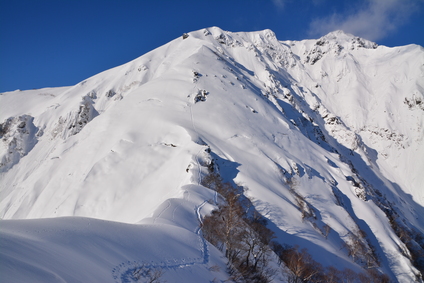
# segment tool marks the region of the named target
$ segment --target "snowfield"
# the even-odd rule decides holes
[[[216,208],[219,197],[214,191],[201,185],[204,178],[214,167],[225,181],[243,186],[255,209],[268,220],[268,228],[275,233],[277,242],[305,248],[322,265],[361,272],[371,267],[361,258],[352,257],[344,246],[357,238],[378,260],[378,266],[371,266],[397,282],[421,282],[416,252],[424,254],[424,144],[424,49],[416,45],[388,48],[340,31],[333,32],[317,40],[279,41],[271,30],[234,33],[213,27],[189,33],[128,63],[98,74],[74,86],[2,93],[0,99],[0,266],[1,282],[136,282],[133,271],[140,267],[163,271],[161,279],[170,282],[208,282],[228,279],[225,256],[201,236],[202,219]],[[286,282],[286,275],[280,270],[272,282]]]

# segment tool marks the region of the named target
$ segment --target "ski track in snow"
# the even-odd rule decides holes
[[[199,155],[202,150],[201,148],[195,156],[195,159],[197,164],[198,170],[198,185],[200,185],[202,181],[201,174],[201,169],[199,159]],[[190,116],[192,127],[194,131],[194,132],[198,134],[198,132],[195,125],[195,121],[192,108],[195,103],[190,103],[190,100],[189,102]],[[192,92],[193,94],[196,89],[197,89],[197,80],[196,79]],[[190,98],[191,100],[191,95]]]
[[[116,283],[127,283],[136,282],[136,278],[134,276],[134,272],[141,268],[150,269],[163,269],[161,270],[180,269],[185,268],[201,264],[205,265],[209,263],[209,250],[207,242],[202,235],[201,226],[202,228],[202,221],[201,210],[203,206],[208,202],[205,200],[199,205],[195,206],[194,211],[199,222],[198,226],[194,232],[198,237],[199,245],[199,250],[201,253],[200,257],[196,259],[191,258],[169,259],[165,261],[158,263],[151,262],[127,261],[120,264],[112,269],[112,276]],[[155,220],[165,211],[172,205],[168,200],[168,205],[159,215]],[[175,211],[179,206],[178,204],[175,208],[173,214]]]
[[[166,202],[167,202],[167,206],[161,211],[157,217],[155,217],[153,223],[156,223],[156,220],[161,217],[161,216],[167,209],[171,207],[171,203],[168,199]]]
[[[196,155],[195,156],[196,161],[198,169],[198,179],[197,181],[198,185],[201,185],[202,181],[201,170],[199,159],[198,157],[201,151],[202,153],[203,149],[200,149]]]
[[[172,215],[172,219],[174,222],[175,218],[175,214],[177,210],[180,206],[180,204],[177,204],[174,209]]]
[[[207,202],[207,200],[204,200],[200,205],[195,208],[195,211],[199,222],[199,226],[197,228],[195,232],[198,236],[202,246],[201,249],[203,256],[203,264],[207,264],[209,261],[209,251],[207,242],[204,238],[202,234],[202,230],[201,230],[203,222],[202,219],[200,211],[202,208]]]
[[[201,229],[203,224],[201,210],[207,202],[205,199],[201,204],[194,207],[194,212],[199,223],[194,232],[197,236],[199,241],[199,250],[201,253],[200,259],[195,259],[187,258],[167,260],[168,261],[157,263],[147,263],[145,262],[141,263],[137,261],[130,261],[124,262],[112,269],[112,276],[116,283],[126,283],[137,282],[134,273],[141,268],[146,269],[180,269],[189,267],[200,264],[204,264],[205,265],[209,263],[209,250],[207,241],[203,238]],[[195,156],[195,158],[198,168],[199,179],[198,180],[198,185],[201,185],[201,175],[200,164],[198,160],[198,155],[203,151],[201,148]],[[156,223],[156,220],[161,217],[162,214],[172,206],[171,202],[167,199],[167,205],[154,219],[153,223]],[[180,205],[178,203],[173,210],[172,215],[172,220],[175,220],[175,214]],[[184,199],[188,200],[190,195],[190,191],[186,191],[188,195],[184,195]],[[217,191],[214,194],[215,203],[217,203]]]

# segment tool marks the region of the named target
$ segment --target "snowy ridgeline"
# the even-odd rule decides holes
[[[218,207],[219,194],[200,185],[208,173],[218,172],[224,181],[245,187],[244,196],[275,235],[275,243],[303,248],[325,268],[348,269],[357,274],[370,270],[400,282],[418,281],[422,273],[424,194],[422,190],[424,165],[423,127],[424,119],[423,75],[424,54],[422,47],[413,45],[388,48],[337,30],[317,40],[278,41],[271,30],[248,33],[230,33],[214,27],[189,33],[128,63],[96,75],[72,87],[10,92],[0,94],[0,212],[2,219],[0,234],[0,274],[6,274],[6,282],[45,281],[69,282],[73,281],[134,282],[143,277],[156,276],[168,282],[204,282],[229,279],[225,254],[203,239],[200,227],[203,219]],[[275,282],[290,280],[282,265],[273,277]],[[279,266],[278,253],[273,252],[272,266]]]

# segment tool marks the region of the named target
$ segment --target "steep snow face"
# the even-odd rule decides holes
[[[296,80],[301,81],[311,89],[312,96],[308,92],[306,100],[314,101],[317,96],[320,102],[312,105],[323,116],[334,114],[346,128],[340,131],[327,123],[326,127],[338,141],[353,150],[364,145],[370,149],[376,150],[377,154],[364,154],[363,158],[378,166],[380,171],[392,182],[401,186],[404,191],[413,196],[414,200],[422,205],[424,204],[424,195],[421,188],[424,181],[422,162],[413,162],[417,156],[423,158],[423,111],[422,107],[424,83],[424,63],[423,48],[415,45],[393,48],[376,45],[338,31],[325,36],[318,40],[309,40],[306,45],[302,42],[291,42],[293,51],[304,63],[301,68],[290,69],[290,73]]]
[[[402,282],[414,281],[417,273],[405,244],[393,229],[395,223],[412,235],[423,235],[424,196],[422,190],[424,165],[423,126],[424,54],[422,46],[388,48],[339,31],[331,33],[317,40],[279,41],[272,31],[233,33],[213,27],[189,33],[128,63],[96,75],[72,87],[4,93],[0,95],[2,130],[2,166],[0,178],[0,215],[5,219],[81,216],[132,223],[146,223],[165,214],[166,220],[191,231],[212,206],[195,216],[197,209],[187,209],[190,213],[175,213],[183,200],[190,200],[196,208],[213,198],[209,189],[199,186],[197,197],[191,200],[186,186],[198,185],[211,166],[215,166],[225,180],[248,187],[247,193],[258,211],[266,217],[279,242],[304,247],[323,264],[356,270],[378,266],[381,271]],[[347,250],[339,248],[358,238],[369,254],[352,257]],[[189,226],[185,220],[193,219]]]

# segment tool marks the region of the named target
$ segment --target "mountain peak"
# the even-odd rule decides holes
[[[373,49],[377,48],[378,44],[360,37],[347,33],[342,30],[336,30],[325,35],[320,38],[316,43],[318,45],[322,45],[333,42],[351,50],[360,48]]]
[[[377,44],[341,31],[335,31],[315,40],[279,41],[271,30],[248,32],[233,32],[211,27],[188,33],[130,62],[91,77],[72,87],[11,92],[0,95],[0,216],[9,228],[1,229],[0,272],[17,282],[36,282],[32,273],[67,276],[63,281],[94,282],[112,282],[112,277],[134,282],[129,276],[143,271],[140,266],[164,269],[164,278],[169,282],[227,281],[224,238],[217,238],[218,249],[203,238],[202,228],[206,217],[225,203],[227,185],[216,183],[224,181],[237,187],[237,198],[250,198],[253,203],[245,203],[253,219],[242,222],[266,223],[275,235],[276,248],[293,244],[306,249],[324,268],[332,266],[340,270],[382,273],[399,282],[413,282],[424,269],[418,258],[424,253],[424,194],[422,190],[424,165],[424,101],[421,71],[424,61],[423,48],[376,48]],[[69,217],[67,224],[54,218],[61,216],[83,216],[130,223],[123,225]],[[97,269],[82,267],[70,272],[79,258],[92,259]],[[74,235],[80,235],[82,242],[99,249],[76,249]],[[129,246],[140,247],[135,252],[121,245],[128,241],[121,235],[133,235]],[[111,279],[87,278],[87,274],[100,274]],[[45,243],[50,252],[43,252],[37,243]],[[110,241],[103,241],[100,235],[110,235]],[[276,276],[274,282],[288,282]],[[46,276],[37,282],[51,281]],[[63,237],[65,231],[72,232],[69,237]],[[29,218],[53,218],[35,221]],[[28,262],[34,263],[35,268],[28,268]],[[50,241],[51,234],[56,235],[55,241]],[[108,258],[98,257],[99,251]]]

